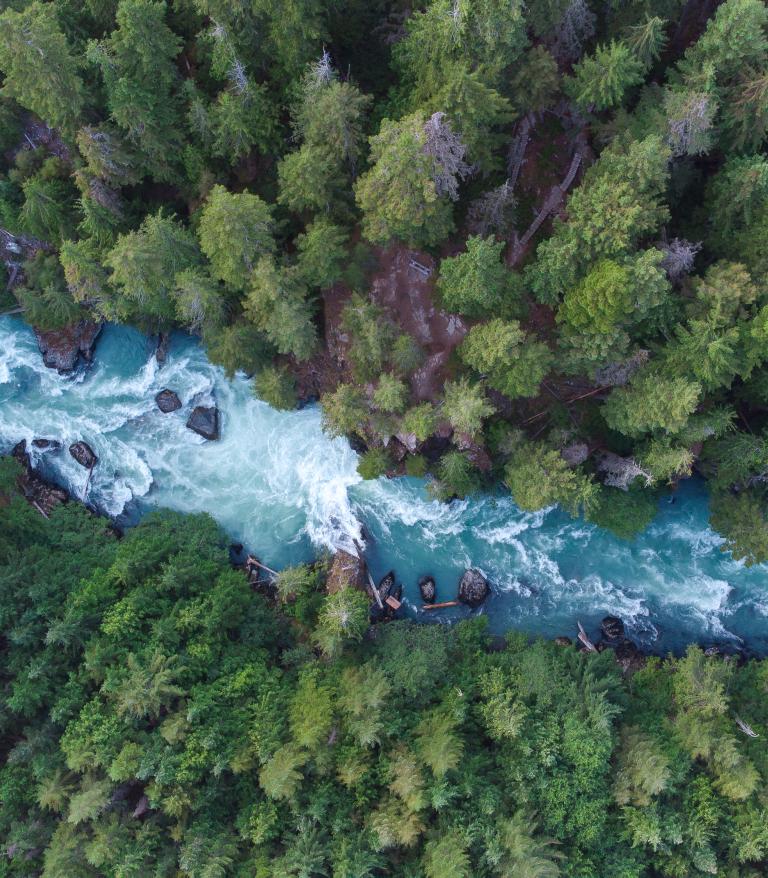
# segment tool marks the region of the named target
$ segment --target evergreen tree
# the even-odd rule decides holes
[[[34,2],[22,5],[20,12],[9,6],[0,17],[0,69],[5,77],[3,95],[16,101],[39,116],[51,126],[58,128],[71,137],[76,130],[86,101],[86,93],[76,56],[59,26],[55,4]]]
[[[178,173],[178,162],[182,141],[182,128],[178,95],[179,75],[174,62],[181,48],[181,42],[166,23],[166,4],[161,0],[119,0],[116,15],[117,27],[105,41],[89,43],[87,58],[101,69],[111,117],[140,152],[146,171],[159,180],[175,180]]]
[[[261,257],[271,254],[275,248],[272,213],[269,206],[257,196],[249,193],[230,193],[222,185],[215,185],[211,191],[201,212],[198,233],[201,249],[210,262],[213,276],[236,290],[244,290],[248,285],[255,268]]]

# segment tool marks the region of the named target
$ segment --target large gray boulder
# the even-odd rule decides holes
[[[79,441],[69,445],[69,452],[76,462],[85,468],[90,469],[95,466],[98,461],[98,457],[90,446],[85,441]]]
[[[484,576],[477,569],[469,569],[464,572],[459,582],[458,597],[459,601],[471,607],[477,607],[481,605],[490,593],[490,589]]]
[[[191,413],[186,423],[187,427],[208,440],[218,440],[220,437],[219,426],[219,413],[216,406],[196,406]]]
[[[156,394],[155,399],[157,405],[161,412],[166,413],[174,412],[182,407],[181,401],[176,393],[170,389],[166,388]]]

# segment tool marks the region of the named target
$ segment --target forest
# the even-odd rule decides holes
[[[412,5],[401,0],[5,0],[0,18],[0,306],[43,330],[90,321],[120,321],[154,333],[181,327],[201,337],[213,362],[251,376],[256,394],[278,408],[320,397],[326,430],[356,442],[362,476],[428,475],[434,497],[447,500],[503,483],[523,510],[559,505],[629,539],[652,520],[659,495],[695,472],[710,480],[712,524],[734,557],[750,564],[768,560],[768,290],[765,279],[768,232],[768,10],[762,0],[433,0]]]
[[[611,649],[592,653],[511,632],[501,644],[487,636],[483,616],[450,627],[395,621],[368,628],[368,599],[350,587],[328,594],[325,561],[282,569],[268,595],[230,564],[226,537],[210,517],[158,511],[119,539],[108,522],[73,502],[58,506],[46,520],[16,489],[21,469],[12,458],[0,458],[0,646],[0,877],[5,878],[379,878],[696,878],[761,878],[768,864],[768,753],[768,662],[707,654],[694,645],[681,657],[650,658],[631,675],[623,675]]]

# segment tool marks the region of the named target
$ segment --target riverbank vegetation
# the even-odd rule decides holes
[[[348,587],[327,595],[324,562],[280,571],[274,589],[256,588],[229,562],[226,539],[211,518],[159,511],[118,539],[107,521],[72,503],[57,506],[46,520],[15,488],[21,469],[13,459],[0,459],[0,799],[1,877],[71,878],[377,878],[693,878],[700,875],[758,878],[768,866],[767,663],[706,655],[694,646],[679,658],[653,659],[624,678],[611,650],[591,653],[510,633],[503,644],[490,642],[481,618],[450,627],[395,621],[368,628],[366,596]]]
[[[431,472],[437,498],[462,496],[493,480],[505,482],[519,505],[529,510],[556,503],[629,537],[652,518],[656,492],[699,469],[712,483],[712,521],[735,556],[749,563],[768,559],[767,434],[768,294],[764,258],[768,210],[768,12],[762,0],[652,0],[630,4],[564,0],[423,0],[415,5],[392,0],[258,0],[242,5],[213,0],[13,1],[0,16],[0,245],[7,307],[20,306],[32,324],[47,329],[86,319],[126,321],[156,333],[179,325],[200,334],[215,362],[254,375],[255,391],[281,408],[320,394],[329,431],[355,435],[365,449],[362,474]]]

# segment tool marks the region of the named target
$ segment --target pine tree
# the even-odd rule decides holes
[[[274,226],[270,207],[258,196],[245,192],[236,194],[229,192],[221,185],[215,185],[209,194],[201,213],[198,231],[201,249],[210,262],[213,276],[239,291],[246,288],[261,257],[272,253],[275,248],[273,233]]]
[[[55,6],[49,3],[33,2],[20,11],[8,7],[0,17],[0,69],[4,75],[3,95],[16,101],[39,116],[51,126],[59,128],[71,138],[76,130],[86,101],[86,91],[80,74],[78,61],[59,26]]]
[[[537,395],[541,382],[551,367],[553,357],[548,347],[542,342],[531,340],[516,321],[506,321],[497,318],[473,327],[459,348],[459,353],[464,362],[485,376],[490,386],[512,398]]]
[[[178,96],[179,76],[174,62],[181,48],[181,42],[165,22],[166,4],[160,0],[120,0],[116,15],[117,27],[106,41],[89,43],[87,55],[89,60],[100,68],[105,85],[110,113],[113,119],[127,134],[129,141],[136,145],[144,162],[146,170],[159,180],[173,180],[177,178],[182,128]]]
[[[465,252],[453,257],[444,258],[441,262],[437,288],[444,307],[448,310],[471,316],[479,317],[494,313],[505,304],[505,295],[508,289],[508,274],[500,257],[505,243],[493,239],[471,236],[467,239]]]

